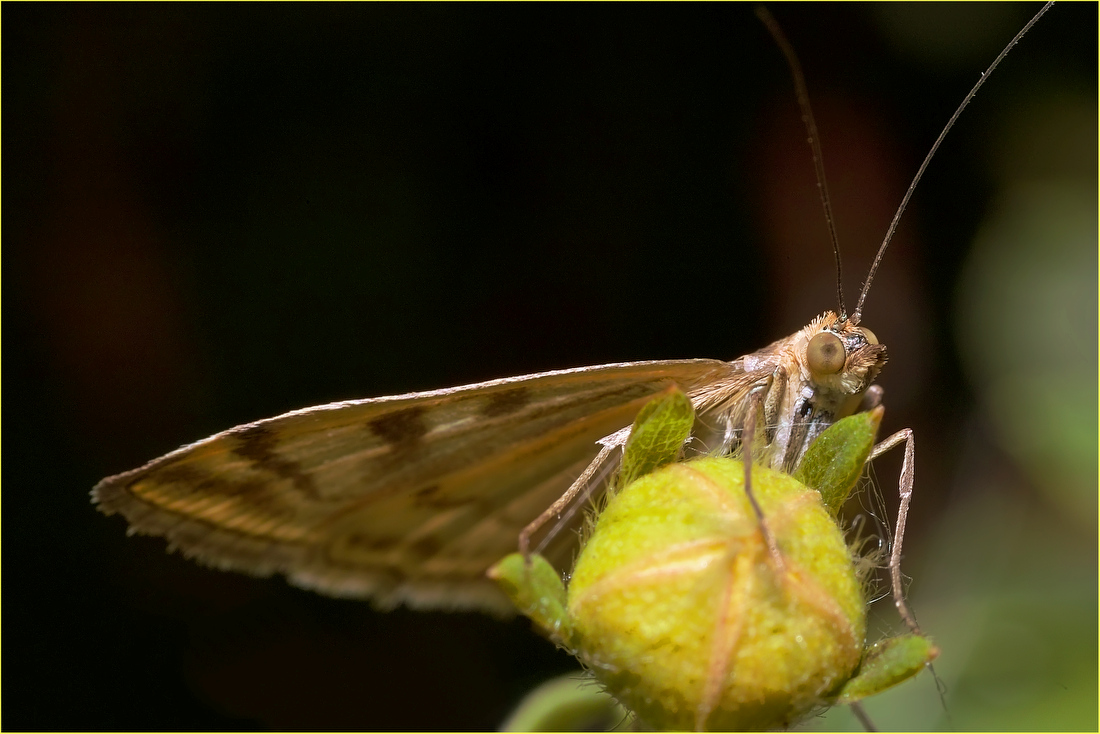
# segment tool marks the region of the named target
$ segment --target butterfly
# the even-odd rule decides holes
[[[709,444],[701,426],[741,425],[749,394],[765,392],[767,464],[790,469],[823,427],[854,410],[887,356],[868,331],[827,313],[791,337],[732,362],[702,359],[635,362],[541,373],[440,390],[317,406],[241,426],[181,448],[138,469],[102,480],[92,492],[100,510],[124,515],[135,532],[166,536],[171,546],[209,565],[260,575],[283,573],[292,583],[331,595],[369,597],[383,609],[403,602],[415,607],[477,608],[506,614],[511,606],[484,571],[515,548],[520,532],[580,476],[601,450],[600,440],[621,448],[622,440],[607,439],[629,425],[643,404],[675,383],[689,395],[701,417],[697,440]],[[803,371],[824,378],[807,400]],[[829,361],[810,348],[824,341],[832,349]]]
[[[264,576],[283,573],[292,583],[331,595],[369,598],[382,609],[394,606],[468,608],[509,614],[511,605],[484,572],[511,550],[567,491],[581,489],[613,469],[612,454],[624,445],[633,416],[652,398],[675,384],[689,396],[699,417],[692,444],[699,450],[748,451],[762,464],[791,472],[816,436],[836,419],[880,404],[883,393],[871,384],[886,361],[886,347],[858,323],[872,270],[854,313],[827,312],[790,336],[731,362],[706,359],[634,362],[541,373],[431,391],[322,405],[239,426],[183,447],[134,470],[104,479],[91,492],[100,511],[124,515],[133,532],[164,536],[172,547],[211,566]],[[895,600],[906,619],[897,566],[906,505],[912,490],[912,435],[904,430],[884,441],[874,454],[904,443],[907,451],[900,487],[903,500],[891,565]],[[544,554],[567,565],[573,535],[553,531]]]

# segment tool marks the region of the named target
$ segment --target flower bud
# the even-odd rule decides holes
[[[784,473],[753,466],[752,489],[781,554],[781,564],[769,552],[761,526],[745,494],[743,463],[729,458],[706,458],[669,465],[642,477],[610,497],[578,559],[568,587],[567,610],[573,626],[571,641],[579,658],[619,701],[635,712],[647,728],[687,730],[740,730],[784,727],[832,699],[857,670],[864,646],[865,604],[845,540],[817,493]]]

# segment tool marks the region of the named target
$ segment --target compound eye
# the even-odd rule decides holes
[[[863,334],[869,344],[874,345],[880,344],[876,336],[870,329],[863,327],[857,327]]]
[[[837,373],[843,368],[846,358],[845,350],[841,339],[835,334],[826,331],[818,334],[811,338],[807,347],[807,362],[810,369],[815,375],[829,375]]]

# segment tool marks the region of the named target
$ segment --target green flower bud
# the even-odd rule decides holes
[[[882,416],[882,408],[844,418],[828,428],[806,452],[794,477],[754,466],[753,490],[778,547],[779,560],[768,550],[759,521],[743,491],[743,464],[728,458],[709,458],[674,464],[694,421],[690,400],[675,389],[652,400],[639,414],[626,445],[620,475],[622,490],[612,494],[576,564],[568,592],[554,568],[540,556],[509,555],[489,572],[516,605],[554,641],[575,653],[614,696],[640,716],[642,726],[654,729],[758,729],[786,727],[816,709],[836,703],[855,703],[919,674],[940,652],[930,640],[914,633],[883,640],[863,650],[865,611],[857,570],[869,561],[854,562],[834,519],[862,473]],[[583,706],[568,698],[537,699],[540,712],[549,706],[556,721],[577,721],[576,713],[602,699],[583,697]]]
[[[864,645],[865,603],[844,538],[817,493],[785,474],[754,466],[752,487],[783,558],[781,566],[770,556],[757,519],[743,490],[744,470],[740,461],[724,458],[708,458],[668,465],[630,484],[610,498],[576,564],[568,589],[567,606],[576,654],[613,695],[654,729],[739,730],[783,727],[833,699],[859,668]]]

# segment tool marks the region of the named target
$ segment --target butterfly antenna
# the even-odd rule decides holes
[[[1010,51],[1030,29],[1050,8],[1055,3],[1051,0],[1021,29],[995,59],[966,96],[949,120],[926,156],[904,196],[872,264],[851,318],[853,324],[859,324],[864,303],[871,284],[886,250],[894,234],[900,219],[918,183],[938,148],[963,111],[994,70]]]
[[[819,194],[823,207],[834,254],[836,267],[839,318],[841,322],[847,320],[842,281],[842,265],[838,239],[824,170],[823,157],[816,126],[803,73],[796,54],[777,22],[767,8],[761,5],[756,7],[756,15],[770,32],[786,59],[794,81],[796,94],[808,136],[808,141],[811,147]]]

